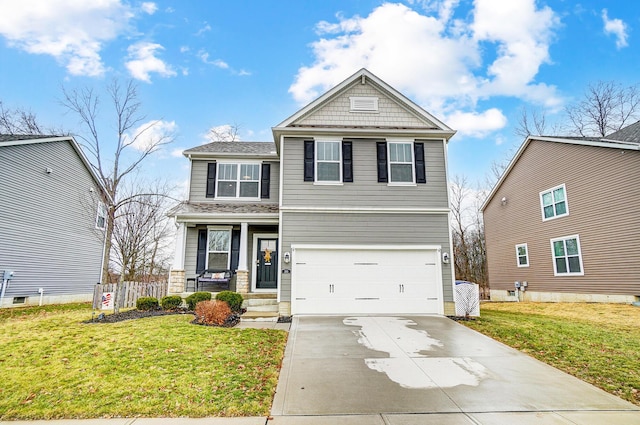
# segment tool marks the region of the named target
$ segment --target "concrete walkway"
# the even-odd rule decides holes
[[[499,424],[574,425],[606,425],[613,424],[640,425],[640,408],[548,366],[450,320],[435,316],[389,317],[295,317],[292,324],[281,324],[274,322],[243,322],[238,326],[291,330],[271,417],[227,418],[136,418],[47,421],[13,421],[0,424],[27,425],[314,425],[326,424],[347,425],[495,425]]]

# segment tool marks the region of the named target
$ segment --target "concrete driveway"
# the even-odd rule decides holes
[[[303,316],[294,318],[272,412],[275,423],[328,423],[326,415],[331,415],[331,423],[430,424],[490,424],[513,423],[558,424],[640,424],[640,408],[467,328],[449,319],[438,316],[375,317],[371,316],[343,317]]]

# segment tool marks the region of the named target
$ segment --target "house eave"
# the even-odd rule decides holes
[[[312,137],[320,135],[339,135],[341,138],[347,136],[368,137],[385,137],[390,135],[401,137],[426,138],[434,138],[443,139],[447,141],[457,132],[453,130],[449,130],[418,128],[384,128],[362,127],[273,127],[272,129],[274,140],[279,140],[281,136],[296,137]]]

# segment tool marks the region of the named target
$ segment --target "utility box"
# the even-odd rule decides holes
[[[7,281],[12,279],[14,275],[14,271],[12,270],[4,270],[3,273],[3,280]]]

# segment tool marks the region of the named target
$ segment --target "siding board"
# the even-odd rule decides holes
[[[44,296],[92,294],[94,285],[99,281],[101,269],[103,241],[102,232],[95,229],[96,210],[98,203],[98,187],[68,140],[10,146],[0,146],[0,270],[10,269],[15,271],[15,276],[6,290],[5,299],[16,297],[39,297],[38,288],[44,288]],[[50,174],[45,172],[46,167],[52,169]]]
[[[588,294],[640,295],[640,246],[638,242],[640,235],[640,153],[635,151],[547,142],[533,140],[527,147],[485,210],[484,215],[490,286],[492,290],[512,290],[514,281],[528,281],[528,291]],[[554,277],[550,239],[575,234],[580,236],[584,276]],[[543,222],[540,207],[539,192],[565,183],[570,215]],[[530,268],[516,268],[515,244],[528,243]],[[507,197],[507,204],[502,206],[500,200]]]

